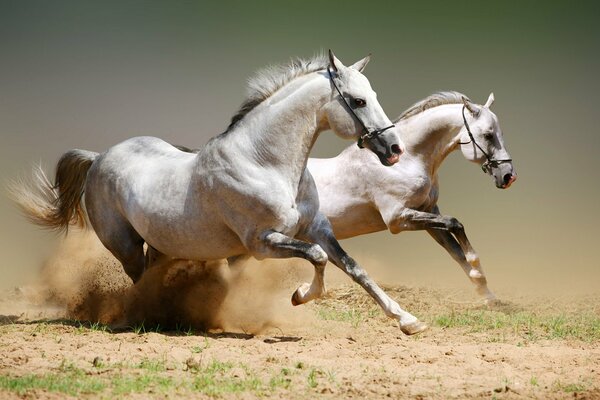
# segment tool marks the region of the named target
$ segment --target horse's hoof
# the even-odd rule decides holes
[[[305,297],[307,293],[310,289],[310,284],[306,283],[300,285],[294,293],[291,300],[293,306],[295,306],[303,304],[307,302],[306,298]]]
[[[297,306],[301,304],[303,304],[299,301],[298,296],[298,291],[295,291],[292,296],[291,301],[291,302],[293,306]]]
[[[407,335],[412,335],[420,333],[428,329],[428,325],[425,323],[418,320],[414,322],[406,325],[402,325],[400,328],[403,333]]]

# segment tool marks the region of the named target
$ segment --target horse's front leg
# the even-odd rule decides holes
[[[475,286],[478,294],[485,298],[485,302],[488,304],[493,302],[497,298],[489,289],[487,285],[487,280],[483,271],[478,263],[476,269],[470,264],[465,255],[461,246],[449,231],[429,229],[427,231],[450,255],[461,267]]]
[[[262,256],[272,258],[289,258],[296,257],[303,258],[312,263],[315,269],[315,274],[311,284],[305,283],[300,286],[294,293],[292,297],[292,304],[297,305],[302,304],[319,297],[325,293],[324,276],[324,270],[328,260],[327,254],[319,245],[310,243],[290,237],[275,231],[267,231],[261,235],[261,239],[262,244],[260,252]]]
[[[308,238],[321,246],[329,256],[329,260],[353,279],[357,283],[367,291],[371,296],[380,306],[388,317],[398,320],[403,333],[410,335],[418,333],[427,329],[427,325],[408,312],[402,309],[399,304],[389,297],[343,249],[335,237],[329,221],[319,212],[306,234]],[[320,274],[322,279],[322,271],[316,270],[315,277]]]

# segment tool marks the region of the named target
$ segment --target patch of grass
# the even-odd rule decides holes
[[[533,376],[532,376],[530,380],[530,384],[533,386],[539,386],[539,383],[537,377]]]
[[[319,369],[312,368],[309,372],[307,379],[308,386],[311,388],[316,388],[318,385],[318,379],[317,381],[318,376],[322,375],[322,373]]]
[[[252,392],[260,392],[264,391],[262,382],[256,377],[245,378],[227,377],[218,377],[208,374],[203,374],[196,378],[193,383],[193,390],[211,396],[216,396],[226,394],[231,394],[251,391]]]
[[[291,375],[291,371],[287,368],[282,368],[278,375],[272,376],[269,382],[269,386],[272,391],[276,390],[280,388],[287,389],[291,386],[291,380],[289,376]]]
[[[197,353],[195,354],[201,353],[205,350],[209,348],[210,348],[210,343],[207,336],[205,336],[204,339],[204,344],[201,346],[193,346],[191,350],[192,352],[193,353]]]
[[[67,361],[63,361],[57,373],[38,375],[33,374],[19,377],[0,376],[0,391],[5,390],[24,396],[35,390],[55,392],[77,397],[89,394],[100,394],[119,397],[135,393],[182,394],[196,392],[212,397],[250,393],[255,396],[261,397],[281,389],[288,390],[293,382],[289,375],[293,372],[284,368],[262,379],[249,366],[213,360],[204,367],[195,368],[187,377],[179,378],[167,375],[163,361],[146,359],[136,365],[126,366],[116,372],[99,375],[91,375]],[[315,380],[319,371],[309,373]]]
[[[165,393],[175,389],[181,384],[171,377],[167,377],[154,374],[144,374],[146,375],[134,376],[116,376],[111,379],[112,393],[115,395],[121,395],[133,393],[142,393],[150,391],[150,390]]]
[[[195,333],[194,332],[193,328],[189,325],[185,329],[184,326],[179,323],[176,323],[175,327],[175,331],[177,335],[190,336],[191,336]]]
[[[289,389],[292,381],[289,376],[292,372],[288,369],[284,368],[277,372],[272,376],[263,380],[249,367],[243,364],[236,364],[229,362],[223,362],[216,360],[212,360],[206,367],[193,369],[194,376],[189,389],[212,397],[230,394],[237,394],[248,392],[258,396],[264,396],[277,390],[282,389]],[[239,373],[241,368],[244,373]]]
[[[69,368],[67,372],[51,373],[40,375],[30,374],[17,377],[5,376],[0,376],[0,389],[16,393],[21,396],[33,390],[39,390],[62,393],[72,396],[77,396],[83,394],[94,394],[103,392],[107,386],[102,380],[96,377],[86,375],[84,371],[74,368]]]
[[[600,317],[589,314],[576,314],[567,316],[562,315],[551,317],[541,322],[542,327],[546,330],[548,338],[553,339],[575,338],[586,341],[594,341],[600,339]]]
[[[101,323],[99,322],[94,322],[76,321],[78,325],[77,328],[77,333],[84,333],[89,331],[100,332],[112,332],[109,326]]]
[[[137,368],[145,370],[151,372],[162,372],[166,370],[165,364],[164,360],[151,359],[145,358],[137,365]]]
[[[443,328],[467,327],[472,332],[486,332],[498,330],[504,333],[508,332],[528,340],[547,339],[576,339],[589,342],[600,340],[600,317],[589,313],[568,315],[540,315],[529,312],[506,313],[489,310],[468,310],[458,311],[454,310],[447,314],[439,315],[434,319],[434,324]],[[494,339],[499,340],[499,336]]]
[[[141,324],[137,324],[132,327],[131,328],[134,333],[138,335],[144,334],[148,332],[147,331],[144,322],[139,323]]]
[[[586,390],[586,386],[583,382],[577,383],[573,383],[565,384],[560,381],[556,381],[554,384],[554,388],[559,391],[565,392],[566,393],[570,393],[581,392],[585,390]]]
[[[333,370],[327,370],[325,373],[330,383],[334,384],[338,383],[337,382],[336,372]]]
[[[217,396],[225,394],[232,394],[250,391],[259,393],[263,392],[267,389],[260,379],[248,373],[246,367],[246,377],[233,376],[227,373],[234,367],[234,364],[229,362],[221,362],[214,359],[207,367],[198,371],[196,377],[192,383],[192,390],[211,396]]]
[[[35,325],[32,333],[31,334],[32,336],[36,336],[39,334],[45,334],[49,333],[52,329],[53,327],[50,323],[42,321],[41,321]]]

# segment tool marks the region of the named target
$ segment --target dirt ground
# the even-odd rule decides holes
[[[600,399],[600,298],[512,298],[492,307],[483,307],[474,295],[455,291],[412,287],[383,287],[394,299],[431,326],[427,332],[411,337],[402,334],[394,321],[388,319],[361,290],[347,281],[331,282],[327,298],[295,308],[289,302],[294,288],[311,274],[305,265],[252,262],[238,272],[218,265],[210,270],[185,264],[156,268],[133,288],[113,260],[80,244],[66,244],[46,266],[38,283],[4,292],[0,298],[0,398],[217,398],[415,398],[419,399],[478,398]]]

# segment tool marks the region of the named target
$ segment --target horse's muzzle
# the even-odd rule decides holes
[[[512,174],[505,174],[503,178],[503,183],[501,186],[502,189],[506,189],[510,187],[514,181],[515,182],[517,180],[517,176],[518,175],[510,173]]]

